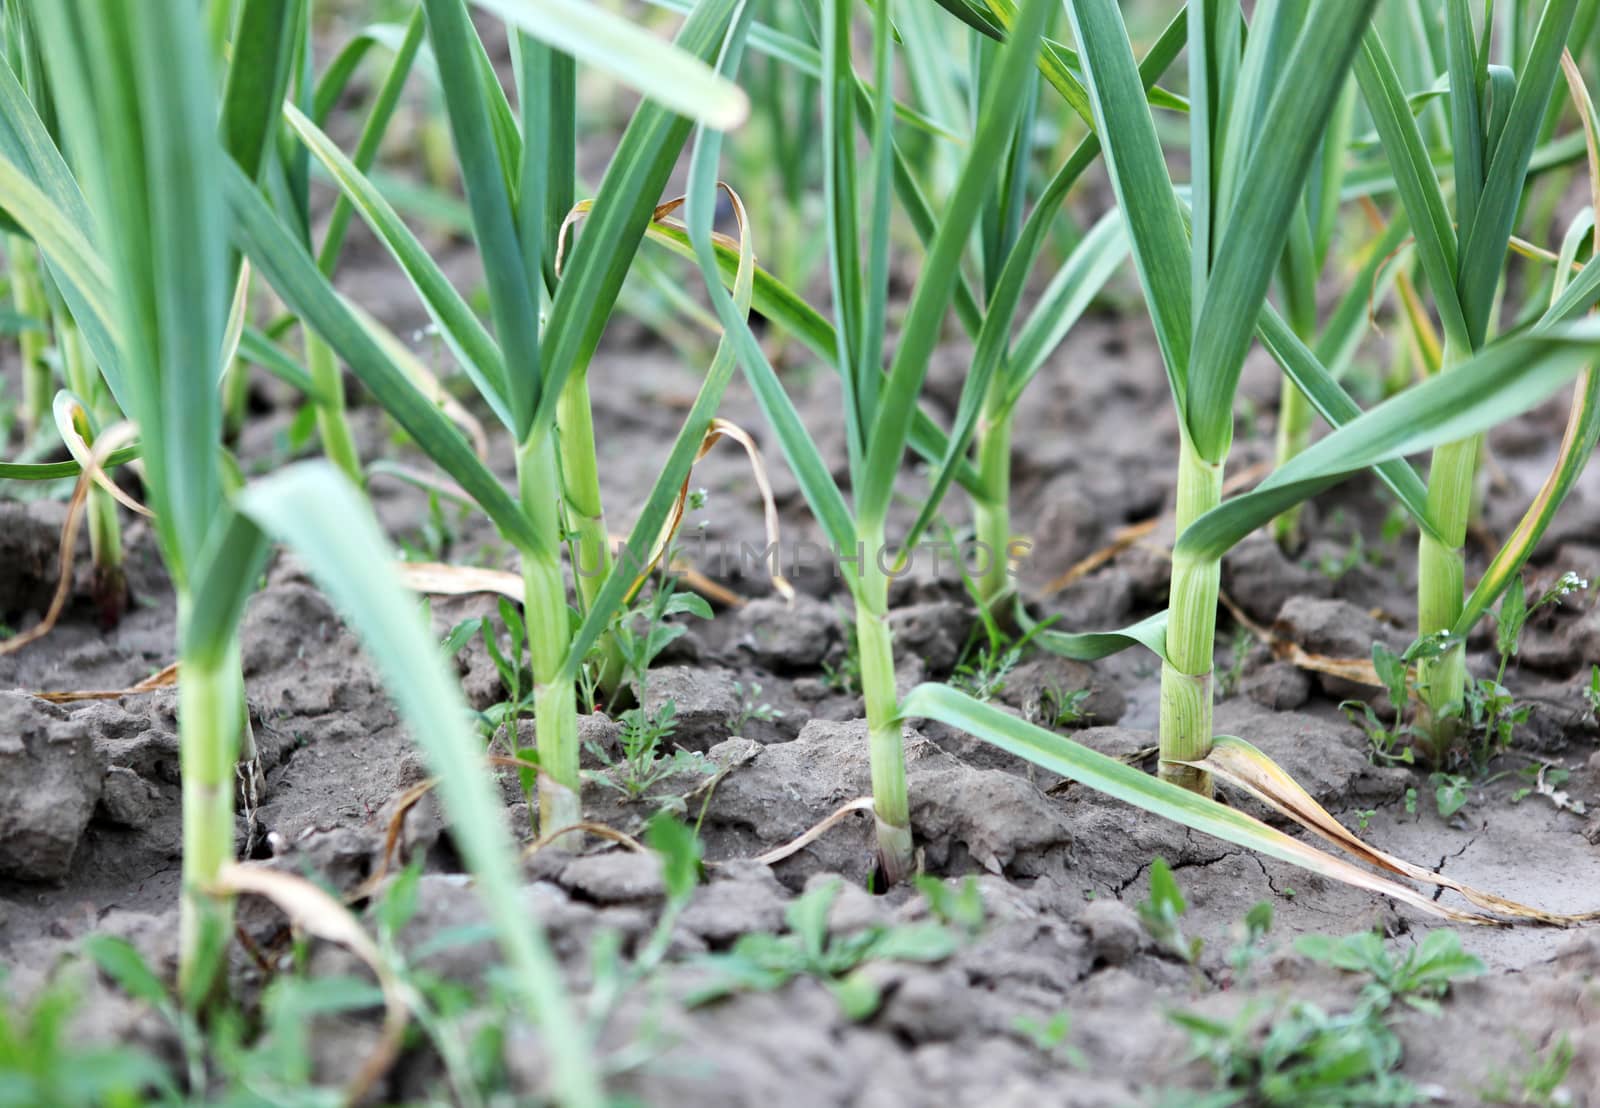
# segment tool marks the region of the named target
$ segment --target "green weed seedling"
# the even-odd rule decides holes
[[[0,1084],[0,1102],[17,1105],[57,1105],[61,1108],[133,1108],[146,1102],[149,1091],[174,1095],[166,1068],[154,1057],[130,1047],[85,1047],[74,1043],[68,1025],[81,1006],[82,992],[68,967],[61,967],[26,1005],[14,1004],[9,983],[0,977]]]
[[[665,757],[660,752],[676,730],[676,704],[670,700],[654,709],[647,702],[650,667],[665,648],[688,631],[683,623],[668,622],[669,617],[684,614],[710,620],[712,613],[706,601],[694,593],[678,592],[673,575],[663,573],[648,601],[631,610],[616,628],[616,643],[632,682],[638,704],[619,715],[621,755],[618,759],[596,744],[588,744],[589,753],[603,763],[606,772],[588,775],[591,780],[622,793],[629,801],[637,801],[665,780],[688,772],[703,776],[715,771],[715,766],[700,753],[678,750]],[[682,813],[683,798],[671,798],[667,804]]]
[[[733,685],[734,694],[739,703],[739,711],[727,720],[730,733],[738,734],[749,722],[774,722],[783,718],[783,711],[775,708],[768,702],[761,699],[763,691],[762,685],[758,682],[752,682],[748,685],[736,680]]]
[[[1482,975],[1487,969],[1482,961],[1462,948],[1459,935],[1450,930],[1430,931],[1422,941],[1398,956],[1372,931],[1335,939],[1327,936],[1302,936],[1295,944],[1300,954],[1338,969],[1368,976],[1363,991],[1364,1000],[1384,1011],[1398,1001],[1427,1014],[1436,1014],[1453,981]]]
[[[1528,1050],[1529,1060],[1523,1068],[1513,1073],[1499,1074],[1489,1080],[1479,1092],[1486,1104],[1525,1106],[1532,1108],[1569,1108],[1576,1103],[1572,1090],[1565,1084],[1576,1056],[1570,1040],[1564,1033],[1545,1051]]]
[[[1068,1041],[1071,1029],[1071,1015],[1064,1010],[1047,1019],[1018,1015],[1013,1022],[1013,1029],[1039,1051],[1072,1068],[1082,1070],[1088,1068],[1088,1060],[1082,1052]]]
[[[914,885],[928,902],[929,909],[936,920],[969,936],[976,936],[986,924],[987,913],[981,890],[975,878],[968,876],[954,887],[940,879],[924,873],[914,877]]]
[[[1228,960],[1232,973],[1232,980],[1236,983],[1247,979],[1256,963],[1267,951],[1266,941],[1275,919],[1271,901],[1261,901],[1254,904],[1232,928],[1234,944],[1228,953]]]
[[[1484,972],[1483,962],[1462,950],[1456,933],[1437,930],[1401,957],[1394,956],[1376,934],[1366,933],[1339,939],[1323,936],[1302,936],[1295,948],[1312,959],[1366,977],[1358,1001],[1348,1013],[1330,1013],[1310,1002],[1294,1001],[1270,1011],[1252,1004],[1228,1023],[1184,1011],[1169,1013],[1171,1019],[1190,1033],[1193,1056],[1210,1064],[1218,1085],[1207,1105],[1261,1105],[1280,1108],[1314,1105],[1342,1108],[1416,1104],[1423,1099],[1422,1091],[1397,1073],[1403,1047],[1389,1023],[1396,1003],[1435,1015],[1452,982]]]
[[[1187,911],[1188,905],[1168,864],[1164,858],[1157,856],[1150,866],[1150,895],[1136,907],[1136,912],[1147,933],[1165,952],[1191,965],[1197,964],[1203,945],[1203,940],[1185,938],[1181,926],[1181,918]]]
[[[953,954],[965,941],[956,930],[937,922],[872,926],[846,936],[829,935],[828,915],[841,886],[837,881],[822,885],[794,900],[786,911],[787,934],[748,933],[740,937],[729,952],[707,955],[698,961],[711,978],[691,994],[687,1003],[695,1007],[742,991],[775,991],[797,977],[810,976],[822,981],[839,1002],[842,1011],[852,1020],[864,1020],[877,1011],[882,999],[878,986],[861,969],[872,961],[939,962]]]

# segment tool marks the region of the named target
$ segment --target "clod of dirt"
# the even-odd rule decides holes
[[[73,717],[87,728],[93,738],[97,753],[106,764],[125,768],[149,782],[177,786],[179,782],[179,742],[174,720],[170,725],[162,718],[155,700],[151,698],[144,706],[148,714],[135,714],[114,703],[100,703],[78,710]]]
[[[1401,641],[1402,634],[1378,620],[1370,613],[1346,601],[1294,594],[1285,602],[1276,620],[1276,630],[1310,652],[1340,658],[1361,658],[1369,656],[1374,642],[1382,642],[1399,651],[1407,644]]]
[[[1243,680],[1241,690],[1253,701],[1268,709],[1283,711],[1295,710],[1305,704],[1311,694],[1311,679],[1306,672],[1287,662],[1272,662],[1258,669]]]
[[[455,660],[463,692],[470,706],[477,711],[484,711],[505,698],[506,692],[498,669],[494,664],[481,634],[472,636],[457,653]],[[485,594],[476,594],[467,596],[434,598],[430,610],[431,632],[440,642],[461,622],[471,619],[489,619],[493,628],[498,631],[498,597]]]
[[[104,771],[87,728],[60,708],[22,693],[0,692],[0,874],[28,880],[60,880],[67,876],[79,841],[99,799]]]
[[[671,741],[683,749],[703,752],[728,737],[731,723],[738,718],[741,707],[732,678],[727,671],[675,666],[651,670],[644,700],[645,709],[657,717],[669,702],[675,706],[673,718],[676,724]]]
[[[1132,960],[1142,947],[1144,939],[1143,929],[1134,911],[1120,901],[1106,896],[1089,902],[1076,921],[1088,936],[1090,951],[1096,965],[1121,966]]]
[[[0,617],[12,618],[26,612],[41,612],[48,606],[56,587],[60,540],[65,506],[52,501],[42,501],[35,503],[0,502],[0,565],[6,566],[6,573],[0,576]]]
[[[765,597],[750,602],[737,611],[736,622],[744,633],[740,642],[761,664],[779,672],[815,667],[822,661],[839,632],[839,618],[833,606],[801,592],[791,604],[777,598]]]
[[[890,611],[888,619],[897,651],[919,656],[932,676],[939,677],[947,675],[959,659],[960,652],[974,621],[970,607],[949,601],[933,601]]]
[[[914,731],[907,729],[906,755],[913,830],[932,870],[958,873],[976,867],[1000,874],[1010,867],[1031,875],[1058,858],[1073,837],[1059,810],[1025,779],[1006,771],[976,769],[942,751]],[[707,822],[749,829],[762,843],[784,842],[807,830],[823,814],[871,791],[866,721],[836,722],[812,719],[793,742],[770,745],[749,766],[729,775],[717,788]],[[778,866],[784,879],[800,881],[820,869],[845,874],[851,880],[866,878],[872,852],[869,818],[851,818]]]
[[[776,931],[783,927],[786,900],[785,891],[767,867],[748,862],[721,866],[717,871],[717,879],[697,889],[693,899],[683,912],[680,923],[685,930],[704,939],[713,946],[729,944],[743,933]]]
[[[1342,659],[1362,659],[1370,657],[1374,642],[1382,642],[1396,652],[1403,650],[1409,641],[1405,634],[1381,622],[1369,612],[1347,601],[1294,595],[1284,603],[1275,625],[1276,632],[1311,653]],[[1317,674],[1318,683],[1329,696],[1339,700],[1354,697],[1369,700],[1382,695],[1382,690],[1325,674]]]
[[[1049,600],[1048,613],[1061,615],[1059,626],[1071,630],[1087,630],[1119,627],[1130,621],[1136,599],[1134,577],[1120,565],[1111,565],[1102,568],[1091,575],[1075,581]]]
[[[1082,474],[1071,473],[1055,478],[1040,494],[1039,501],[1043,506],[1032,529],[1033,544],[1028,556],[1028,572],[1031,577],[1048,580],[1060,575],[1081,559],[1095,550],[1104,540],[1100,508],[1084,489]]]
[[[659,900],[664,894],[661,863],[658,855],[627,852],[612,852],[575,858],[562,869],[558,880],[561,885],[589,902],[605,905],[646,903]]]
[[[1326,599],[1333,595],[1334,582],[1324,574],[1306,568],[1287,557],[1271,536],[1257,532],[1227,553],[1222,562],[1222,588],[1256,623],[1269,624],[1278,618],[1285,604],[1292,598]]]
[[[1329,806],[1348,794],[1369,768],[1368,741],[1358,728],[1344,720],[1308,714],[1272,711],[1250,701],[1235,698],[1216,707],[1215,727],[1218,734],[1234,735],[1254,745],[1275,762],[1321,804]]]
[[[978,997],[969,985],[965,974],[952,967],[936,972],[910,974],[896,989],[879,1017],[880,1023],[914,1042],[950,1040],[960,1037],[977,1019]]]
[[[135,772],[122,766],[111,766],[106,771],[96,815],[110,823],[136,829],[145,827],[156,817],[159,800],[159,792]]]
[[[1112,725],[1121,719],[1127,708],[1126,695],[1113,683],[1099,679],[1093,667],[1084,663],[1052,655],[1047,655],[1017,666],[1007,675],[1000,697],[1003,702],[1019,709],[1024,717],[1038,722],[1047,727],[1062,726]],[[1070,704],[1070,694],[1086,690],[1089,694],[1081,702]],[[1062,718],[1063,710],[1071,706],[1071,718]]]

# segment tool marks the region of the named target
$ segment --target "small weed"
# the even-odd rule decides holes
[[[6,982],[0,977],[0,1100],[15,1105],[57,1105],[63,1108],[97,1108],[102,1105],[133,1107],[146,1102],[145,1091],[159,1090],[175,1096],[164,1068],[151,1055],[126,1047],[89,1047],[74,1043],[68,1025],[81,1004],[82,990],[71,966],[60,967],[26,1007],[12,1004]],[[156,982],[156,988],[164,998],[165,990]]]
[[[1086,703],[1092,691],[1087,689],[1063,690],[1059,685],[1054,684],[1042,689],[1039,701],[1039,710],[1043,718],[1050,726],[1058,728],[1072,726],[1085,722],[1088,717]]]
[[[1513,803],[1519,803],[1531,795],[1538,795],[1547,798],[1557,809],[1570,811],[1578,815],[1587,815],[1585,803],[1575,800],[1560,787],[1570,779],[1571,772],[1563,767],[1541,762],[1524,767],[1517,772],[1519,776],[1530,780],[1531,784],[1514,789],[1509,799]]]
[[[589,752],[606,767],[604,772],[589,775],[592,780],[621,792],[630,801],[641,799],[663,780],[687,773],[706,775],[716,768],[700,753],[678,750],[665,758],[660,753],[676,729],[676,704],[670,700],[655,709],[646,705],[650,666],[664,648],[686,632],[684,624],[667,622],[669,617],[683,613],[710,620],[712,610],[698,594],[677,592],[672,575],[663,575],[647,603],[631,612],[617,628],[617,642],[632,678],[638,705],[620,714],[622,757],[616,759],[596,744],[588,744]],[[667,805],[678,809],[683,803],[679,797]]]
[[[1481,975],[1487,970],[1482,960],[1462,949],[1458,933],[1441,929],[1428,933],[1421,943],[1408,947],[1403,955],[1396,956],[1376,933],[1366,932],[1342,938],[1323,936],[1302,936],[1295,944],[1300,954],[1343,971],[1366,974],[1370,979],[1363,988],[1363,998],[1384,1011],[1398,1001],[1425,1013],[1436,1014],[1453,981]]]
[[[980,887],[975,879],[968,876],[954,889],[944,881],[930,875],[920,874],[914,878],[915,886],[928,902],[930,911],[937,920],[969,935],[976,935],[986,923],[986,911]]]
[[[730,951],[703,956],[699,962],[713,977],[686,1000],[692,1008],[743,991],[772,991],[797,977],[812,976],[822,981],[833,994],[847,1018],[863,1021],[879,1009],[882,999],[879,986],[861,969],[871,961],[938,962],[950,956],[963,942],[958,932],[938,922],[872,926],[849,935],[829,935],[828,916],[841,884],[833,880],[793,900],[786,912],[787,934],[755,933],[742,934]]]
[[[1251,649],[1255,642],[1254,636],[1248,628],[1240,627],[1235,630],[1230,647],[1231,660],[1228,668],[1219,675],[1216,686],[1215,696],[1218,701],[1225,699],[1237,691],[1243,675],[1243,671]]]
[[[1378,936],[1369,933],[1338,939],[1322,936],[1303,936],[1295,945],[1305,956],[1367,977],[1356,1006],[1347,1013],[1330,1013],[1313,1004],[1298,1001],[1268,1012],[1259,1005],[1248,1006],[1231,1022],[1213,1020],[1191,1012],[1171,1012],[1170,1018],[1189,1032],[1194,1056],[1209,1062],[1216,1077],[1219,1096],[1203,1103],[1222,1105],[1251,1104],[1285,1108],[1312,1104],[1337,1108],[1414,1104],[1422,1093],[1395,1072],[1401,1060],[1401,1045],[1388,1020],[1396,1002],[1433,1013],[1453,981],[1483,972],[1483,963],[1463,951],[1454,932],[1438,931],[1400,958],[1390,953]]]
[[[748,686],[736,680],[733,686],[735,695],[739,702],[739,711],[727,720],[730,732],[738,733],[751,721],[772,722],[782,718],[784,713],[761,699],[763,690],[761,684],[753,682]]]
[[[992,653],[989,645],[978,645],[975,656],[958,661],[950,680],[951,685],[981,701],[990,701],[1004,690],[1008,676],[1021,659],[1021,648],[1014,646]]]
[[[861,667],[858,638],[853,614],[847,614],[842,618],[844,651],[837,663],[825,659],[822,664],[824,685],[832,690],[847,695],[859,695],[862,691]]]
[[[1187,939],[1181,929],[1181,918],[1187,911],[1187,903],[1167,862],[1158,855],[1150,866],[1150,895],[1137,906],[1136,912],[1147,933],[1166,952],[1191,965],[1198,961],[1203,944],[1201,938]]]
[[[1071,1068],[1087,1069],[1087,1060],[1083,1053],[1067,1041],[1071,1030],[1071,1021],[1069,1012],[1061,1011],[1046,1020],[1020,1015],[1013,1022],[1013,1029],[1043,1054],[1050,1055]]]
[[[1600,723],[1600,664],[1592,665],[1589,683],[1584,692],[1585,698],[1591,713],[1597,723]]]
[[[1544,1054],[1530,1051],[1532,1056],[1526,1067],[1517,1073],[1496,1075],[1480,1092],[1485,1103],[1500,1105],[1533,1106],[1537,1108],[1565,1108],[1575,1103],[1572,1093],[1564,1084],[1576,1056],[1568,1037],[1562,1034]]]
[[[1363,832],[1367,829],[1371,820],[1376,814],[1376,809],[1363,809],[1354,811],[1358,826],[1358,831]]]
[[[1438,813],[1442,819],[1448,820],[1460,811],[1468,801],[1468,793],[1471,783],[1466,776],[1436,772],[1430,775],[1429,780],[1435,789],[1435,800]]]
[[[1228,954],[1228,960],[1235,983],[1247,979],[1256,961],[1267,952],[1265,941],[1273,925],[1274,913],[1270,901],[1261,901],[1254,904],[1232,928],[1234,943]]]

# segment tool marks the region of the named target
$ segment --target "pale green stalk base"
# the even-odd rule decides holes
[[[117,626],[126,610],[128,594],[123,547],[115,500],[103,489],[97,487],[90,489],[87,506],[92,564],[92,596],[101,629],[109,630]]]
[[[101,628],[108,630],[117,626],[126,609],[128,594],[120,527],[115,499],[97,484],[89,489],[87,507],[92,565],[92,595]],[[67,384],[86,406],[95,406],[99,383],[94,374],[87,348],[79,330],[69,317],[62,315],[54,322]]]
[[[364,475],[346,415],[346,401],[342,374],[333,350],[316,335],[308,331],[304,339],[308,373],[319,395],[316,405],[316,421],[325,456],[345,474],[359,488],[365,488]]]
[[[1419,635],[1424,636],[1453,628],[1464,604],[1464,543],[1482,436],[1476,436],[1438,447],[1433,454],[1428,491],[1428,507],[1447,542],[1441,543],[1424,532],[1418,542],[1418,597]],[[1460,737],[1467,677],[1464,648],[1459,642],[1439,658],[1419,660],[1417,676],[1419,702],[1416,726],[1430,760],[1440,765]]]
[[[557,417],[563,491],[569,515],[569,524],[575,535],[574,575],[584,611],[589,611],[612,568],[612,558],[600,492],[592,412],[586,373],[574,373],[568,377],[559,396]],[[624,660],[612,634],[603,634],[597,645],[602,657],[597,687],[607,696],[614,693],[623,676]]]
[[[248,416],[249,366],[242,358],[235,358],[225,372],[222,388],[224,425],[224,441],[231,443],[236,441]]]
[[[873,610],[857,600],[856,621],[862,685],[868,721],[870,765],[879,854],[879,870],[890,887],[909,878],[915,870],[913,839],[911,830],[902,725],[899,716],[891,634],[883,609]],[[866,572],[864,586],[878,591],[871,582],[883,583],[883,577],[873,569]],[[867,558],[875,558],[877,547],[867,546]]]
[[[1171,763],[1205,758],[1212,745],[1214,639],[1220,578],[1220,562],[1174,557],[1166,641],[1167,660],[1163,666],[1160,702],[1160,777],[1208,797],[1214,790],[1210,774]],[[1180,452],[1177,497],[1177,533],[1220,502],[1224,467],[1203,460],[1184,436]]]
[[[179,725],[183,828],[183,892],[180,916],[179,955],[179,993],[192,1007],[201,1004],[210,993],[231,926],[231,903],[210,893],[222,866],[233,860],[235,760],[244,712],[238,643],[236,638],[213,665],[185,654],[180,657]]]
[[[1011,542],[1009,507],[1012,420],[1009,412],[992,419],[986,413],[980,425],[977,463],[980,481],[987,495],[973,498],[974,530],[979,556],[987,559],[976,581],[979,599],[992,610],[1011,590],[1008,555]]]
[[[1297,386],[1285,378],[1280,397],[1280,406],[1276,437],[1276,465],[1280,467],[1303,451],[1307,445],[1312,419],[1312,410],[1309,402]],[[1290,550],[1297,548],[1301,541],[1300,526],[1303,505],[1297,504],[1277,517],[1272,524],[1273,537],[1283,549]]]
[[[31,434],[49,421],[54,389],[50,366],[45,356],[49,345],[48,323],[50,315],[35,248],[27,239],[13,236],[8,241],[14,307],[19,313],[35,321],[39,328],[20,331],[19,339],[23,378],[22,403],[18,418]]]
[[[552,435],[537,435],[519,450],[517,460],[522,503],[536,531],[546,538],[545,551],[522,550],[521,560],[525,591],[524,617],[535,690],[534,710],[539,762],[538,781],[538,828],[541,838],[581,822],[581,786],[575,686],[560,679],[571,636],[565,583],[560,562],[559,479]],[[576,849],[583,842],[580,834],[561,835],[552,845],[561,849]]]

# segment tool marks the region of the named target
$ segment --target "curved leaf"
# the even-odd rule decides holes
[[[1543,333],[1512,336],[1493,344],[1450,370],[1410,388],[1337,429],[1277,469],[1253,491],[1230,500],[1200,517],[1179,536],[1173,558],[1218,559],[1242,538],[1284,510],[1359,471],[1433,446],[1466,438],[1532,408],[1581,371],[1600,351],[1600,321],[1569,324]]]

